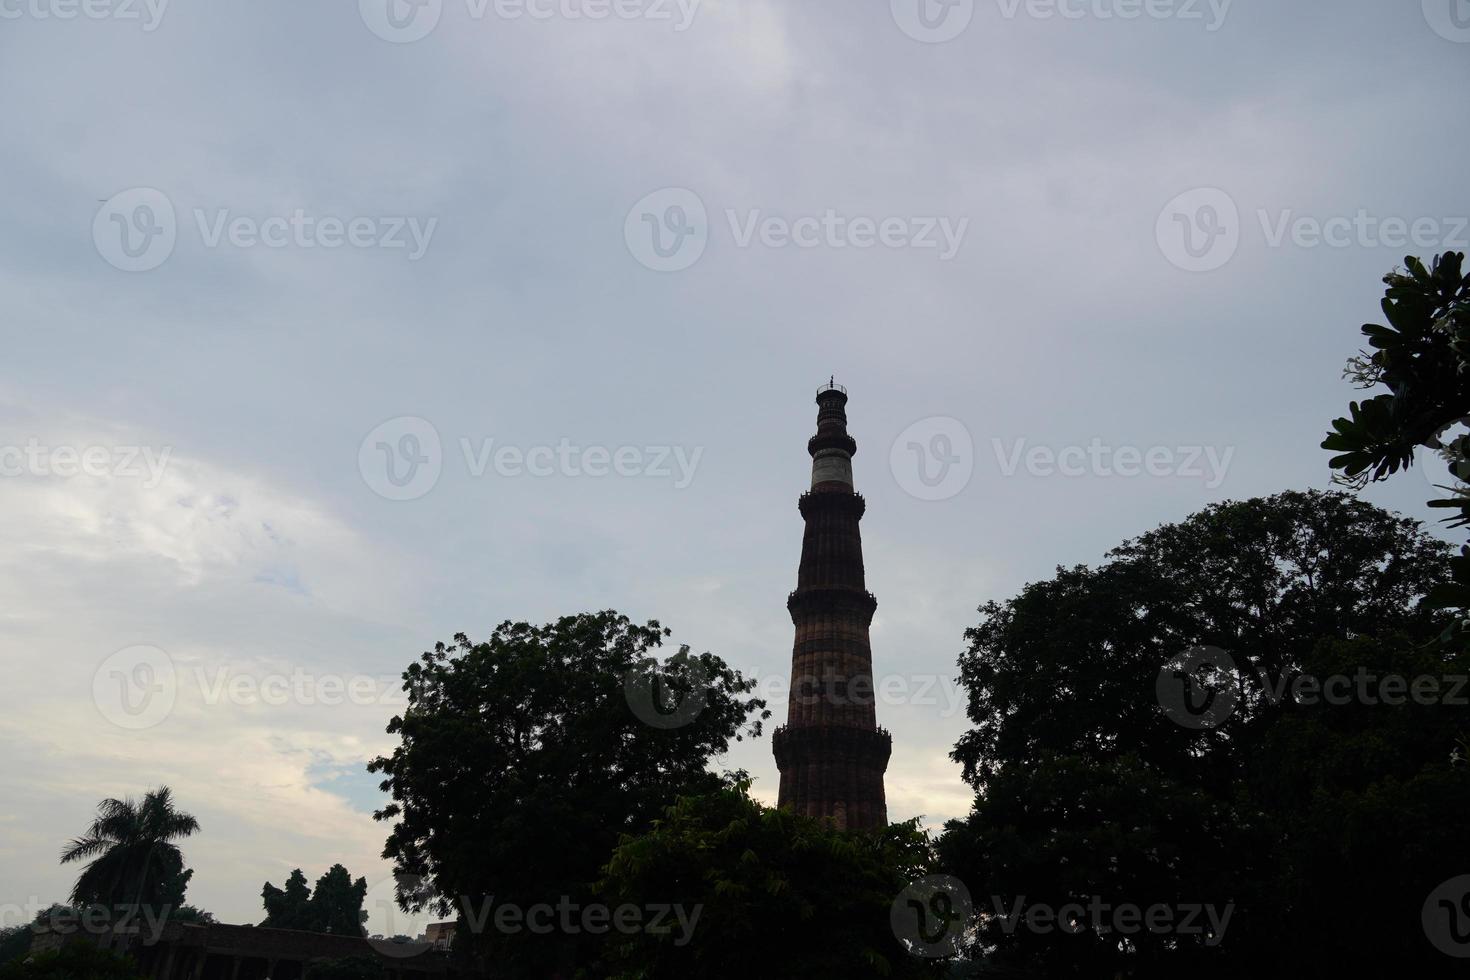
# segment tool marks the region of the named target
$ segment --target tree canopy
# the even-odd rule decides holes
[[[1350,360],[1344,375],[1362,389],[1387,388],[1387,392],[1349,405],[1349,414],[1334,421],[1321,447],[1338,453],[1329,461],[1344,483],[1357,487],[1384,480],[1414,464],[1419,449],[1440,456],[1437,486],[1447,491],[1447,498],[1428,501],[1430,507],[1452,510],[1446,521],[1452,527],[1470,525],[1470,275],[1464,274],[1464,253],[1445,253],[1435,257],[1428,267],[1417,257],[1405,257],[1406,271],[1394,271],[1383,277],[1387,287],[1381,306],[1388,324],[1366,324],[1360,329],[1373,353],[1362,351]],[[1443,584],[1431,602],[1470,615],[1470,552],[1453,559],[1453,581]]]
[[[821,820],[763,806],[748,797],[748,783],[742,781],[710,794],[680,798],[646,834],[625,837],[609,862],[598,892],[608,905],[675,903],[699,924],[692,933],[639,931],[614,937],[604,967],[606,976],[652,980],[743,976],[892,977],[936,976],[937,966],[909,955],[890,922],[893,904],[907,886],[930,873],[933,858],[929,842],[914,820],[875,832],[840,831]]]
[[[176,908],[183,903],[185,889],[192,872],[184,869],[183,855],[175,842],[200,830],[195,817],[176,809],[170,788],[163,786],[146,793],[142,800],[108,798],[99,803],[95,820],[84,834],[68,843],[61,853],[61,862],[88,861],[70,893],[73,904],[115,907],[135,905]]]
[[[387,729],[401,740],[391,755],[372,761],[393,801],[375,816],[394,823],[383,854],[395,863],[401,905],[450,915],[490,902],[528,907],[538,902],[584,901],[622,833],[639,833],[679,795],[718,786],[707,765],[735,739],[759,732],[765,702],[750,696],[755,684],[711,654],[690,655],[687,648],[661,662],[651,655],[670,633],[655,621],[640,626],[614,611],[564,617],[547,625],[503,622],[485,642],[473,643],[463,634],[425,654],[403,674],[409,706]],[[508,975],[570,972],[589,936],[479,933],[462,928],[457,940],[494,953],[496,965]]]
[[[317,880],[314,890],[307,887],[307,880],[301,869],[294,869],[281,889],[266,881],[261,894],[267,916],[260,926],[344,935],[363,935],[367,914],[362,908],[368,887],[365,878],[352,879],[346,868],[340,864],[335,864]]]
[[[1268,963],[1291,964],[1309,973],[1343,950],[1342,965],[1362,959],[1357,944],[1328,939],[1365,935],[1409,964],[1431,955],[1417,921],[1420,905],[1447,869],[1468,860],[1462,815],[1470,804],[1470,782],[1452,770],[1452,749],[1466,731],[1467,712],[1444,697],[1431,703],[1298,696],[1297,677],[1454,677],[1470,668],[1461,653],[1427,643],[1447,617],[1426,607],[1423,598],[1447,578],[1448,548],[1408,521],[1344,494],[1308,491],[1219,505],[1120,545],[1102,567],[1063,569],[1004,603],[987,603],[959,662],[972,726],[952,753],[978,793],[969,819],[951,822],[941,843],[945,868],[984,892],[974,951],[1026,975],[1228,976]],[[1014,928],[998,913],[1019,898],[1055,907],[1089,896],[1140,906],[1210,904],[1233,915],[1217,944],[1204,935],[1061,933]],[[1189,664],[1185,681],[1228,698],[1229,711],[1209,725],[1173,721],[1160,686],[1188,649],[1215,648],[1209,663]]]
[[[64,944],[60,949],[40,954],[28,960],[17,959],[0,965],[0,980],[144,980],[142,973],[130,957],[105,950],[86,942]]]

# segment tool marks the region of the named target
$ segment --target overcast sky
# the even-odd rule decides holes
[[[88,824],[97,800],[167,783],[204,828],[185,848],[192,901],[228,921],[259,921],[261,883],[341,862],[373,883],[373,928],[388,928],[376,782],[363,763],[386,749],[398,673],[417,653],[461,630],[482,639],[497,623],[613,607],[720,656],[782,694],[793,635],[784,600],[795,581],[816,387],[832,375],[848,386],[869,584],[880,600],[871,640],[894,750],[887,778],[890,817],[938,824],[967,810],[969,795],[946,754],[965,723],[951,676],[977,606],[1212,502],[1329,483],[1321,434],[1354,394],[1339,374],[1402,255],[1466,248],[1464,91],[1470,78],[1470,6],[1462,0],[1238,0],[880,1],[644,0],[290,2],[0,0],[0,83],[6,93],[0,205],[0,596],[0,643],[9,682],[0,693],[0,896],[6,924],[67,893],[77,869],[56,864],[59,847]],[[757,796],[774,801],[776,776],[768,735],[719,761],[754,773]],[[1428,483],[1414,474],[1368,497],[1426,520]]]

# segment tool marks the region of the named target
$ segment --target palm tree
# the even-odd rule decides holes
[[[200,828],[196,817],[176,810],[168,786],[147,792],[140,804],[131,799],[105,799],[99,803],[97,816],[88,831],[65,846],[61,853],[61,863],[91,859],[75,883],[71,897],[76,905],[99,903],[112,908],[130,902],[135,906],[162,899],[166,888],[179,877],[183,866],[182,855],[174,840],[192,835]]]

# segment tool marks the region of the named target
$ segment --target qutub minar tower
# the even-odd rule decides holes
[[[811,489],[798,500],[805,528],[796,589],[786,602],[795,627],[787,724],[775,731],[772,744],[780,776],[778,805],[802,814],[828,818],[840,829],[873,829],[887,825],[883,776],[891,753],[891,735],[877,726],[869,630],[877,600],[866,588],[859,523],[866,509],[863,497],[854,491],[851,460],[857,445],[847,431],[846,388],[831,382],[817,391],[817,432],[807,444],[813,461]]]

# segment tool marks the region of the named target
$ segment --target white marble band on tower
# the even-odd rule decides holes
[[[812,486],[827,482],[839,482],[851,487],[853,483],[851,456],[841,449],[822,449],[813,456],[812,477]]]

